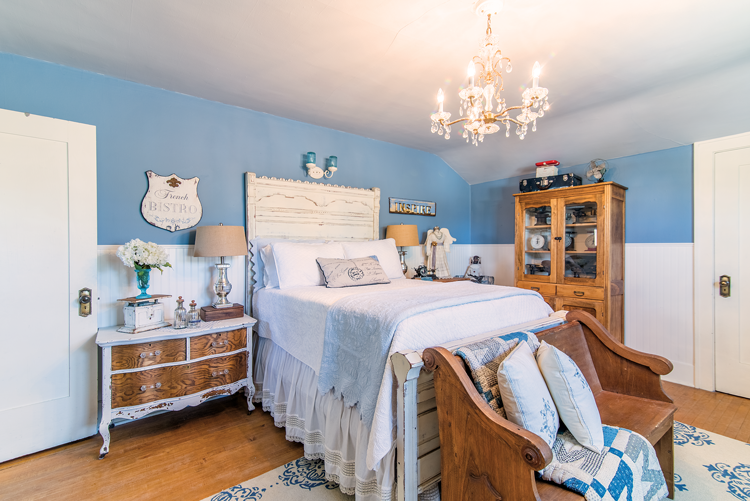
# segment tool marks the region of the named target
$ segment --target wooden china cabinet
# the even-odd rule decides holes
[[[624,327],[624,289],[625,187],[612,182],[602,182],[588,185],[515,195],[515,286],[538,291],[554,310],[584,310],[595,316],[618,341],[623,341]]]

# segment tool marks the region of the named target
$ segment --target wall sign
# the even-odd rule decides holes
[[[399,198],[393,198],[389,197],[389,213],[408,214],[430,216],[436,216],[436,202],[429,202],[403,199]]]
[[[174,174],[167,176],[161,176],[151,171],[147,171],[149,186],[141,205],[141,213],[146,221],[155,226],[172,232],[189,228],[196,226],[202,217],[202,206],[197,194],[198,177],[184,179]]]

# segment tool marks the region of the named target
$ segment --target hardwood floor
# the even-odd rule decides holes
[[[750,444],[750,399],[742,398],[727,394],[696,389],[672,383],[664,382],[663,386],[668,395],[673,399],[678,408],[674,420]]]
[[[178,412],[171,412],[116,427],[111,430],[110,452],[103,461],[97,459],[101,441],[100,435],[0,464],[0,499],[25,500],[53,499],[58,500],[175,500],[188,501],[199,500],[246,480],[253,478],[303,455],[302,445],[286,441],[284,430],[274,426],[272,418],[259,407],[249,416],[244,397],[220,399]]]
[[[97,460],[101,439],[97,436],[0,464],[0,499],[27,500],[52,499],[61,501],[98,499],[119,500],[199,500],[303,456],[302,445],[285,441],[284,430],[275,427],[270,415],[259,409],[247,416],[244,398],[225,398],[179,412],[163,414],[112,429],[111,453],[103,460]],[[675,417],[678,421],[746,442],[750,442],[750,400],[719,393],[714,393],[665,382],[665,389],[679,407]]]

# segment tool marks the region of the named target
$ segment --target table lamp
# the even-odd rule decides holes
[[[404,225],[403,223],[399,225],[391,225],[387,226],[386,234],[386,238],[394,238],[396,246],[401,247],[399,253],[401,257],[401,265],[403,273],[406,274],[408,269],[405,260],[406,251],[402,247],[409,246],[420,246],[419,242],[417,225]]]
[[[197,228],[194,250],[194,257],[221,257],[220,262],[216,264],[219,274],[214,290],[219,299],[213,304],[213,308],[226,308],[234,306],[227,299],[227,295],[231,292],[232,286],[228,280],[226,272],[230,265],[224,262],[225,256],[242,256],[248,254],[244,226],[225,226],[221,223],[217,226],[203,226]]]

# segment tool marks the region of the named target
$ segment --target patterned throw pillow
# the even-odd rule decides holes
[[[604,443],[603,431],[601,419],[595,399],[587,381],[574,361],[563,352],[543,341],[536,355],[537,363],[558,410],[560,417],[572,434],[581,445],[597,453],[601,453]]]
[[[532,352],[526,343],[519,343],[517,347],[508,355],[498,368],[498,385],[508,420],[539,436],[548,443],[551,449],[554,444],[559,426],[559,419],[555,404],[552,398]]]
[[[339,288],[365,285],[382,284],[391,283],[375,256],[367,257],[348,259],[318,258],[317,263],[324,276],[325,284],[327,288]]]
[[[505,417],[497,380],[497,371],[500,364],[515,347],[522,341],[528,344],[533,353],[541,346],[535,335],[527,330],[508,334],[484,340],[464,346],[458,348],[454,353],[463,359],[470,371],[470,376],[477,390],[495,412]]]

